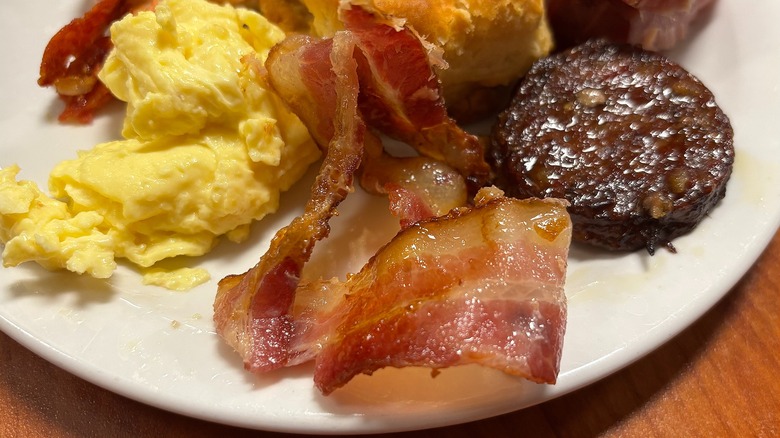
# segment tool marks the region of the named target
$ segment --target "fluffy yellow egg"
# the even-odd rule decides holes
[[[284,37],[284,33],[256,12],[208,3],[204,0],[162,0],[154,10],[127,16],[112,26],[111,35],[114,46],[99,76],[115,96],[128,103],[121,140],[102,144],[54,167],[49,180],[50,198],[31,183],[15,181],[18,169],[14,166],[0,170],[0,238],[5,244],[2,261],[6,267],[33,260],[50,269],[62,268],[103,278],[110,276],[116,266],[115,258],[124,258],[147,270],[145,282],[183,290],[209,278],[201,272],[176,270],[168,272],[154,266],[161,260],[182,255],[195,256],[208,252],[222,234],[237,242],[247,237],[249,224],[278,209],[279,195],[290,187],[320,155],[303,124],[265,87],[253,65],[264,61],[270,48]]]
[[[14,266],[27,261],[35,261],[49,269],[64,268],[77,273],[86,273],[98,278],[108,278],[116,267],[114,259],[114,240],[98,228],[103,221],[103,217],[98,213],[89,211],[79,212],[71,211],[65,202],[51,198],[42,193],[34,183],[27,181],[16,182],[16,176],[19,171],[18,165],[0,169],[0,240],[5,243],[3,254],[3,265]]]

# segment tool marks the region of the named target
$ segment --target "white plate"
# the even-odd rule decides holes
[[[748,7],[741,0],[721,0],[707,20],[673,56],[710,86],[735,127],[736,163],[725,200],[692,234],[674,241],[679,254],[661,251],[653,258],[641,252],[618,256],[574,247],[568,277],[569,319],[559,383],[554,386],[535,385],[476,367],[452,368],[431,380],[428,370],[385,370],[372,377],[360,377],[330,397],[322,397],[313,387],[309,365],[258,377],[243,372],[239,358],[220,342],[211,326],[212,302],[217,280],[226,274],[242,272],[255,263],[274,231],[299,210],[308,190],[306,180],[285,197],[281,212],[257,225],[249,243],[239,246],[223,242],[213,254],[193,262],[210,270],[215,280],[184,294],[141,285],[138,274],[123,265],[110,281],[47,272],[34,265],[0,270],[0,329],[45,358],[79,376],[130,398],[186,415],[244,427],[293,432],[351,433],[408,430],[465,422],[520,409],[570,392],[620,369],[665,342],[699,317],[727,292],[755,260],[780,224],[780,133],[776,119],[780,114],[780,90],[776,79],[780,64],[780,2],[766,0]],[[51,91],[36,87],[39,59],[46,42],[60,26],[83,11],[92,2],[27,0],[2,3],[0,16],[1,52],[0,165],[20,164],[23,177],[46,187],[47,172],[59,161],[75,156],[75,151],[118,136],[122,107],[88,127],[67,127],[53,122],[60,105]],[[311,266],[324,272],[348,270],[394,233],[393,221],[384,215],[385,201],[356,194],[348,199],[329,239],[319,245]],[[356,254],[350,261],[342,259],[344,252]]]

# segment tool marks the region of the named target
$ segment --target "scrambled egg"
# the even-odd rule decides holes
[[[99,76],[115,96],[128,103],[121,140],[102,144],[54,167],[49,180],[50,198],[29,181],[17,182],[18,166],[0,168],[0,240],[4,241],[3,264],[10,267],[32,260],[51,270],[62,268],[100,278],[109,277],[116,267],[116,258],[124,258],[145,269],[145,282],[183,291],[209,279],[204,270],[186,268],[167,270],[154,265],[161,260],[182,255],[197,256],[209,251],[223,234],[235,242],[247,237],[249,224],[278,209],[279,195],[298,179],[320,155],[303,124],[264,88],[251,64],[264,61],[270,48],[284,37],[284,33],[255,12],[209,3],[204,0],[162,0],[155,9],[116,21],[110,30],[114,47]]]

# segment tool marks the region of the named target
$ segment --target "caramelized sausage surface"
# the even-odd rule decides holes
[[[595,40],[538,61],[520,83],[509,107],[501,113],[492,131],[489,158],[497,175],[497,184],[514,197],[556,197],[568,199],[574,227],[574,239],[614,250],[634,250],[645,247],[652,255],[657,247],[665,245],[672,249],[671,240],[692,230],[724,195],[734,160],[733,131],[728,118],[718,106],[711,92],[698,80],[678,65],[659,54],[628,45],[619,45],[600,40]]]

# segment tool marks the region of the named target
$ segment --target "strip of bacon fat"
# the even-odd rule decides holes
[[[317,322],[318,333],[300,339],[306,346],[321,345],[322,350],[316,355],[315,384],[325,395],[342,386],[359,373],[369,374],[382,367],[422,366],[436,369],[465,364],[476,363],[542,383],[555,383],[558,374],[566,319],[566,302],[563,290],[572,226],[563,200],[519,200],[503,197],[498,189],[483,189],[478,193],[475,208],[456,210],[443,217],[421,222],[402,231],[375,255],[363,269],[344,283],[330,284],[330,293],[341,298],[331,311],[323,315],[305,308],[298,314]]]
[[[388,195],[391,213],[399,218],[401,229],[423,220],[444,215],[452,209],[465,205],[467,201],[467,189],[465,180],[458,172],[443,162],[427,157],[394,157],[386,153],[375,137],[366,140],[364,159],[360,175],[361,186],[370,193]]]
[[[357,273],[344,282],[334,280],[305,283],[298,286],[293,306],[285,318],[266,319],[257,341],[263,354],[253,355],[252,371],[264,371],[315,360],[314,385],[326,395],[346,384],[359,373],[370,374],[383,367],[428,367],[435,370],[458,365],[479,364],[540,383],[555,383],[559,369],[566,323],[566,298],[563,290],[572,225],[563,200],[515,199],[503,197],[499,190],[487,187],[478,193],[475,207],[458,209],[442,217],[420,222],[402,231],[386,245]],[[278,332],[289,333],[283,343],[274,343]]]

